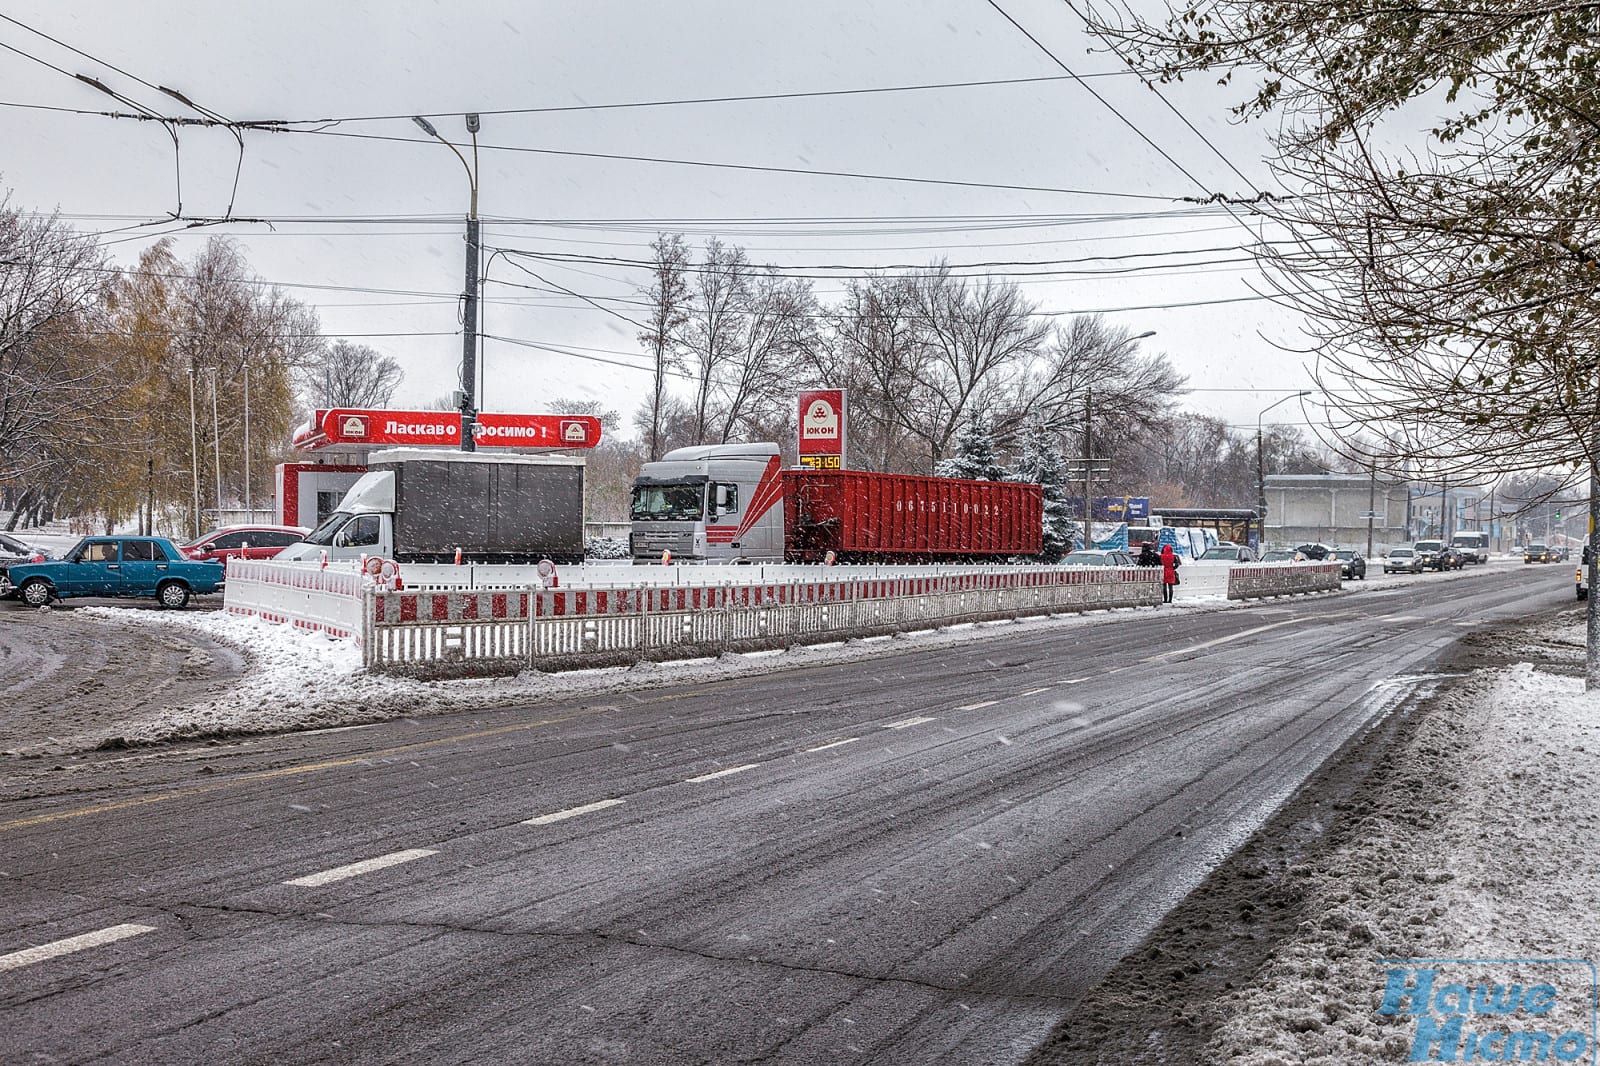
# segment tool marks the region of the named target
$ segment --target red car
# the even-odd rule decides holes
[[[286,547],[302,540],[310,531],[301,527],[258,525],[236,525],[218,528],[180,549],[187,558],[223,562],[232,557],[255,559],[266,559],[274,557]]]

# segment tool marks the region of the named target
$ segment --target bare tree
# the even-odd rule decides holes
[[[820,344],[809,352],[810,382],[818,386],[847,388],[850,398],[849,458],[852,464],[879,471],[912,469],[921,459],[899,414],[898,402],[916,380],[917,320],[910,283],[899,275],[873,275],[863,281],[848,281],[844,298],[827,315],[827,328]]]
[[[926,445],[930,468],[946,454],[960,425],[1002,407],[1025,374],[1027,364],[1039,355],[1050,336],[1049,324],[1033,319],[1034,307],[1015,284],[986,277],[975,281],[955,275],[943,263],[909,276],[912,309],[916,325],[911,386],[897,403],[900,424]]]
[[[650,245],[653,256],[651,284],[639,292],[650,301],[644,329],[637,336],[653,358],[654,374],[652,394],[644,413],[644,428],[648,446],[648,460],[658,459],[662,453],[662,428],[666,400],[665,381],[667,374],[679,364],[682,331],[691,305],[691,296],[687,276],[690,263],[690,251],[680,234],[660,234]]]
[[[717,421],[712,433],[718,441],[729,441],[738,433],[786,419],[797,379],[808,354],[818,348],[817,305],[808,279],[783,278],[768,270],[749,278],[743,288],[736,348],[725,362],[721,374],[712,384],[713,413]]]
[[[1600,75],[1592,61],[1596,16],[1588,3],[1521,0],[1468,6],[1407,2],[1376,6],[1356,0],[1177,0],[1162,17],[1147,20],[1120,8],[1096,13],[1090,24],[1138,68],[1165,79],[1215,69],[1253,84],[1235,111],[1242,116],[1275,118],[1276,166],[1295,198],[1255,207],[1292,227],[1294,247],[1260,249],[1283,300],[1307,313],[1319,378],[1329,398],[1331,439],[1358,464],[1404,476],[1485,476],[1563,466],[1590,490],[1591,556],[1600,561],[1600,442],[1600,301]],[[1590,597],[1587,685],[1600,686],[1600,597]],[[1366,448],[1376,435],[1394,447]]]
[[[682,333],[682,344],[694,384],[692,442],[698,444],[708,442],[716,380],[735,359],[743,346],[751,272],[743,250],[712,237],[707,243],[701,262],[695,267],[691,289],[693,298]]]
[[[404,376],[397,361],[369,346],[337,340],[311,353],[309,359],[299,367],[297,372],[308,407],[321,409],[342,408],[383,408],[389,405]]]
[[[0,481],[26,482],[50,453],[60,456],[96,435],[98,422],[107,416],[115,385],[103,347],[95,343],[101,298],[111,278],[104,255],[92,239],[78,235],[56,217],[30,219],[11,206],[9,197],[0,201]]]

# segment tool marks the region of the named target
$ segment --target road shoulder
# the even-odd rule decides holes
[[[1254,837],[1221,865],[1079,1004],[1030,1061],[1037,1064],[1162,1064],[1226,1062],[1268,1066],[1403,1061],[1412,1049],[1414,1018],[1377,1013],[1386,986],[1382,959],[1461,958],[1594,958],[1600,949],[1591,925],[1600,895],[1588,857],[1600,807],[1600,698],[1581,694],[1581,613],[1567,607],[1552,615],[1470,634],[1441,664],[1440,674],[1456,674],[1350,742]]]

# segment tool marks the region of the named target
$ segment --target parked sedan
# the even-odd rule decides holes
[[[1420,574],[1425,566],[1424,558],[1413,548],[1395,548],[1389,552],[1384,561],[1384,573],[1405,572]]]
[[[1120,567],[1131,567],[1136,565],[1132,557],[1122,551],[1108,550],[1092,550],[1087,549],[1069,552],[1062,560],[1063,565]]]
[[[1345,579],[1364,579],[1366,575],[1367,564],[1363,555],[1358,551],[1351,549],[1336,549],[1331,553],[1330,560],[1342,562],[1341,576]]]
[[[154,597],[162,607],[183,608],[192,595],[219,592],[225,582],[223,566],[216,562],[186,560],[170,539],[154,537],[90,537],[83,540],[60,559],[8,567],[12,590],[9,594],[31,607],[43,607],[53,600],[81,596],[112,597]]]
[[[285,548],[304,539],[310,530],[301,527],[260,525],[232,525],[213,530],[192,543],[181,547],[184,556],[192,559],[213,560],[225,563],[228,558],[266,559],[274,557]]]

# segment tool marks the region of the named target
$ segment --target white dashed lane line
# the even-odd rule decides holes
[[[575,817],[623,804],[625,800],[618,798],[612,798],[524,820],[521,824],[535,826],[551,824]]]
[[[997,704],[1000,700],[987,700],[957,707],[956,710],[961,711],[972,711],[986,708]]]
[[[90,948],[107,944],[134,936],[154,931],[155,927],[136,924],[120,924],[115,926],[21,950],[0,956],[0,972],[19,968]]]
[[[304,887],[317,887],[437,854],[435,849],[409,849],[285,881],[285,885]]]
[[[1024,697],[1040,694],[1049,691],[1052,686],[1047,686],[1045,687],[1037,688],[1020,693],[1019,696]]]
[[[883,728],[897,730],[907,728],[913,726],[935,721],[934,717],[918,716],[885,725]]]
[[[761,763],[753,763],[717,771],[693,777],[686,779],[686,783],[697,783],[737,774],[758,767]]]
[[[811,753],[824,751],[840,747],[858,741],[860,737],[852,737],[804,750],[804,753]]]

